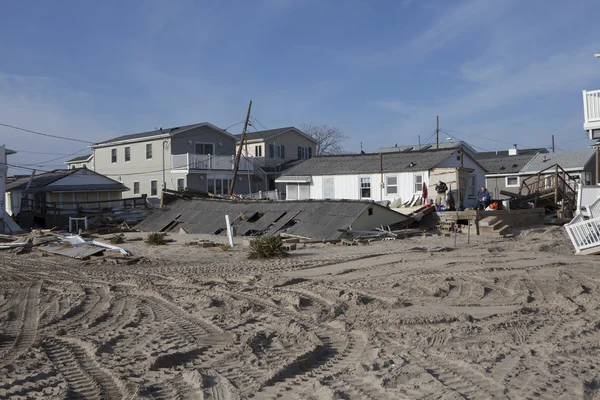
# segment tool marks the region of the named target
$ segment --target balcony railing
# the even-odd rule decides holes
[[[172,155],[172,169],[180,171],[183,170],[233,170],[235,159],[235,155],[226,156],[222,156],[198,154],[188,154]],[[252,158],[241,158],[239,165],[239,171],[254,171]]]
[[[584,111],[584,120],[586,124],[592,122],[600,122],[600,90],[596,90],[592,91],[583,91]]]

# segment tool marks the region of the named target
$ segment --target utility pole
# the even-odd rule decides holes
[[[552,153],[556,152],[555,151],[555,139],[553,134],[552,136]]]
[[[439,149],[439,116],[436,116],[436,149]]]
[[[251,109],[252,103],[250,99],[249,103],[246,117],[240,141],[240,145],[238,149],[237,155],[235,160],[233,172],[232,179],[229,192],[229,196],[233,196],[236,182],[237,174],[244,144],[246,132],[248,126]]]
[[[420,135],[418,135],[418,149],[420,149],[421,145]]]

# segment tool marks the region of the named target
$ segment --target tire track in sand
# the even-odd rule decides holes
[[[25,298],[18,304],[16,316],[11,327],[9,328],[7,337],[8,341],[3,340],[0,349],[6,351],[0,358],[0,365],[7,365],[32,346],[36,339],[39,317],[39,296],[42,284],[41,280],[29,285],[29,287],[19,295]]]
[[[67,399],[120,399],[124,398],[125,391],[123,385],[102,368],[99,365],[92,356],[85,351],[81,346],[72,342],[56,338],[45,340],[42,346],[47,356],[67,382],[68,386]]]

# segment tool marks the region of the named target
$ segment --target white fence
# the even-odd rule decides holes
[[[225,156],[194,154],[186,153],[188,154],[172,155],[172,170],[233,170],[235,159],[235,155]],[[240,158],[239,169],[241,171],[254,171],[252,158]]]

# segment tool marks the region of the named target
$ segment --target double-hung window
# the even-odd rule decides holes
[[[150,143],[148,144],[146,144],[146,159],[152,159],[152,144]]]
[[[157,196],[158,191],[157,190],[157,182],[156,180],[152,180],[150,183],[150,195],[153,196]]]
[[[115,148],[111,149],[111,163],[117,163],[117,150],[118,149]]]
[[[360,194],[361,198],[370,198],[371,196],[371,178],[369,177],[361,177],[360,180]]]
[[[386,177],[386,195],[397,195],[398,193],[398,176],[396,175],[389,175],[387,176]]]
[[[419,174],[415,174],[414,177],[414,192],[417,193],[421,193],[423,190],[423,175]]]
[[[129,146],[128,146],[124,148],[124,158],[125,162],[129,162],[131,159],[131,150]]]

